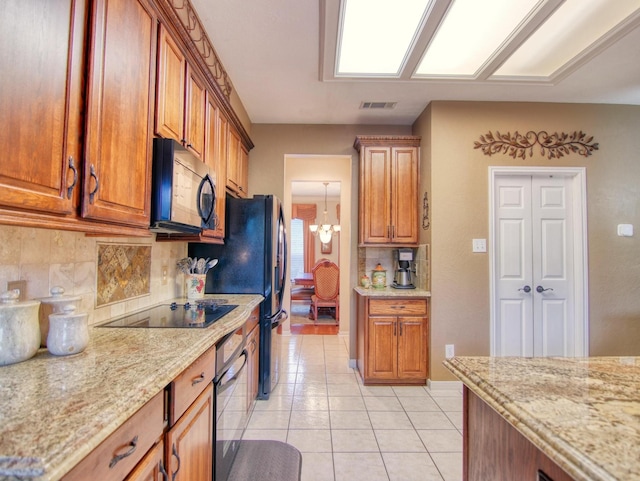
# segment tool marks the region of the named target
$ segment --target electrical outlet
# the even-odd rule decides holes
[[[454,345],[452,344],[448,344],[446,345],[445,346],[445,356],[447,359],[452,358],[455,356],[454,349]]]
[[[161,269],[161,285],[167,285],[168,281],[168,267],[167,265],[163,265]]]
[[[486,252],[487,250],[486,243],[486,239],[473,239],[472,242],[472,251],[475,252]]]
[[[10,291],[15,289],[19,289],[20,291],[20,295],[19,300],[22,301],[26,300],[26,294],[27,296],[26,287],[27,281],[25,280],[17,280],[15,281],[8,281],[7,284],[7,290]]]

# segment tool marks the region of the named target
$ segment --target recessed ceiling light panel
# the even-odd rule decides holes
[[[609,31],[634,14],[640,9],[640,0],[566,0],[551,17],[530,36],[503,64],[493,75],[498,76],[549,77],[563,66],[594,44]]]
[[[536,9],[539,4],[544,3],[539,0],[493,0],[489,1],[469,0],[454,0],[429,45],[416,71],[416,76],[473,76],[482,66]]]
[[[399,1],[379,0],[342,0],[341,21],[339,32],[336,76],[353,75],[398,76],[412,46],[430,0],[403,0]]]

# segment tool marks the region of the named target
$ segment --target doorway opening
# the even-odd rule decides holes
[[[321,181],[291,181],[291,189],[290,268],[291,294],[290,323],[292,333],[337,333],[340,319],[339,301],[340,263],[340,182]]]
[[[585,168],[519,167],[489,167],[490,204],[491,356],[588,356],[588,290],[586,210],[586,172]]]
[[[289,239],[298,232],[311,237],[309,241],[314,243],[314,253],[312,257],[309,251],[306,267],[304,264],[305,253],[291,253],[297,249],[289,249],[290,257],[287,263],[289,281],[285,291],[284,302],[285,308],[293,314],[284,326],[284,332],[296,333],[296,318],[299,310],[306,314],[301,323],[304,333],[326,333],[321,331],[328,330],[334,334],[349,334],[352,315],[350,306],[351,290],[351,272],[355,272],[352,259],[356,259],[355,249],[351,244],[351,219],[358,214],[352,211],[353,179],[353,160],[351,155],[303,155],[286,154],[284,161],[284,187],[283,206]],[[295,279],[300,277],[298,265],[302,265],[302,273],[309,277],[314,263],[323,258],[327,258],[339,267],[339,288],[340,308],[338,326],[333,316],[326,316],[327,323],[334,325],[313,324],[313,320],[308,318],[309,312],[309,303],[304,304],[294,298]],[[321,242],[319,236],[313,235],[308,227],[315,224],[321,226],[325,224],[340,225],[340,232],[332,231],[331,242]],[[308,193],[312,184],[317,186],[315,200],[310,200],[305,197],[301,199],[292,194],[296,183],[302,183]],[[315,204],[315,214],[305,216],[305,211],[294,213],[294,204]],[[329,183],[327,190],[327,200],[325,209],[325,183]],[[321,321],[326,311],[320,312]],[[296,219],[303,220],[301,228],[299,223]],[[327,219],[323,216],[326,209]]]

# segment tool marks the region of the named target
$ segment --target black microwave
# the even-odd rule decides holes
[[[216,198],[216,190],[208,166],[175,140],[171,139],[155,138],[153,144],[151,222],[150,231],[170,234],[175,233],[186,233],[195,234],[199,233],[204,229],[214,229],[216,222],[215,208]]]

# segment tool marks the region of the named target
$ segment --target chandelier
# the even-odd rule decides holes
[[[325,244],[331,241],[332,235],[335,232],[340,232],[340,225],[331,225],[328,220],[327,203],[327,191],[329,183],[324,181],[325,191],[325,204],[323,214],[323,223],[319,225],[315,224],[309,226],[312,233],[320,238],[320,241]]]

